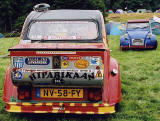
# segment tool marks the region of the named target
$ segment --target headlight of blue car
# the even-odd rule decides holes
[[[128,34],[124,34],[124,38],[127,39],[129,39],[129,35]]]
[[[152,34],[150,32],[147,36],[148,39],[151,38]]]

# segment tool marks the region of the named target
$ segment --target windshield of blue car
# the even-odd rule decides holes
[[[32,23],[29,30],[28,34],[28,38],[32,40],[92,40],[97,38],[99,34],[98,33],[98,27],[96,22],[90,21],[38,21],[33,23]]]
[[[128,23],[127,28],[128,29],[149,29],[149,23]]]

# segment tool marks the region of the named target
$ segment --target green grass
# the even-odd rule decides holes
[[[120,36],[108,36],[111,52],[111,56],[117,59],[120,65],[121,76],[122,88],[122,100],[120,104],[120,111],[114,114],[108,115],[80,115],[58,114],[20,114],[8,113],[4,111],[5,105],[0,98],[0,121],[32,121],[36,120],[41,121],[45,121],[49,120],[56,121],[83,121],[81,120],[88,121],[160,121],[160,55],[160,49],[158,46],[157,50],[139,51],[128,51],[122,52],[119,48],[119,42]],[[6,39],[0,39],[0,44],[3,45],[0,49],[1,55],[8,54],[7,49],[14,45],[18,43],[18,38],[8,38]],[[3,80],[4,80],[5,70],[9,62],[9,58],[0,58],[0,96],[2,96]],[[160,44],[160,36],[157,37]]]
[[[4,39],[0,39],[0,56],[4,55],[9,54],[8,49],[17,44],[18,44],[19,38],[2,38]]]

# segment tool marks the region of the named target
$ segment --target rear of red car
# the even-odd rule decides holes
[[[76,20],[79,11],[70,11],[61,10],[59,11],[49,11],[43,14],[37,19],[27,21],[23,31],[23,38],[18,45],[10,49],[9,48],[11,62],[6,74],[6,77],[4,87],[4,94],[3,98],[6,103],[6,110],[9,112],[43,113],[65,113],[88,114],[100,114],[115,113],[115,104],[121,101],[120,80],[118,63],[114,59],[110,58],[110,54],[105,38],[104,24],[100,24],[103,20],[90,19]],[[58,17],[63,13],[70,15],[70,17],[65,20],[63,18],[54,20],[46,20],[45,16],[49,17],[53,13],[54,16]],[[100,18],[102,15],[96,11],[80,11],[82,15],[84,14],[91,15],[87,13],[95,14],[97,12],[96,17],[100,14]]]

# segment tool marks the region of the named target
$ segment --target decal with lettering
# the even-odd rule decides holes
[[[100,58],[98,57],[91,57],[90,64],[93,65],[99,65],[100,63]]]
[[[74,61],[75,60],[81,60],[83,58],[80,56],[74,55],[76,56],[62,56],[62,60]]]
[[[60,35],[56,36],[44,36],[43,39],[46,40],[60,40],[73,39],[80,39],[82,37],[78,36],[65,36],[61,35],[65,33],[63,33],[57,33]]]
[[[23,57],[13,57],[13,66],[16,68],[22,68],[24,66],[24,62]]]
[[[48,65],[50,63],[50,59],[46,57],[28,57],[25,59],[25,63],[28,65]]]
[[[76,61],[75,60],[74,66],[79,69],[84,69],[88,67],[89,66],[89,62],[86,60],[81,60],[83,59]]]
[[[87,73],[83,72],[85,73],[71,72],[38,72],[34,73],[31,73],[31,75],[29,75],[29,78],[33,81],[37,79],[50,79],[57,80],[61,80],[65,78],[66,79],[82,79],[91,80],[95,78],[95,76],[94,72],[90,73]],[[54,82],[56,82],[55,80]]]

